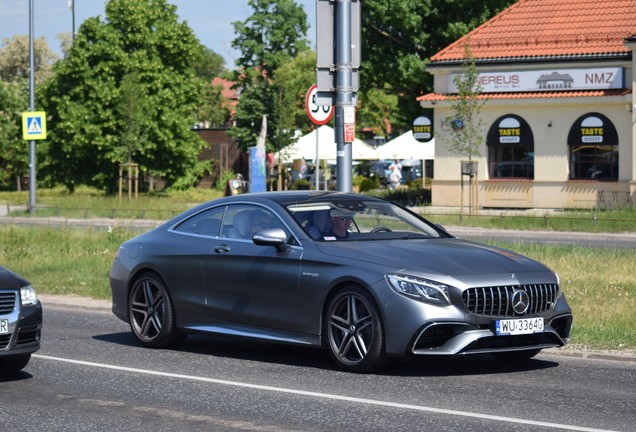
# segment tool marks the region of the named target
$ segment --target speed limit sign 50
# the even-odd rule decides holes
[[[329,122],[333,115],[333,106],[320,106],[316,104],[317,90],[316,84],[313,84],[309,89],[306,95],[305,105],[306,111],[310,120],[317,125],[323,125]]]

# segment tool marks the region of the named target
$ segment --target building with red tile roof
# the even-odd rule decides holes
[[[467,189],[461,187],[460,161],[465,158],[450,151],[447,144],[452,131],[441,126],[444,119],[452,118],[458,91],[456,80],[461,78],[468,46],[478,74],[479,98],[483,103],[479,115],[483,143],[479,149],[476,194],[480,207],[549,208],[604,207],[636,204],[636,102],[634,98],[636,35],[636,0],[520,0],[501,13],[431,57],[426,71],[434,75],[434,92],[418,98],[422,107],[432,109],[435,120],[437,141],[433,187],[433,206],[459,206],[468,201]]]

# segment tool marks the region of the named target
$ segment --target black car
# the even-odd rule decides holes
[[[39,350],[43,317],[41,304],[34,289],[26,279],[7,269],[0,266],[0,373],[11,373],[19,371],[27,365],[33,352]]]
[[[573,317],[555,272],[537,261],[503,249],[459,239],[407,209],[381,199],[358,194],[318,191],[294,191],[237,195],[208,202],[179,215],[159,227],[122,244],[110,272],[114,315],[129,323],[135,337],[142,346],[157,348],[175,345],[189,333],[220,334],[327,348],[338,367],[348,371],[361,372],[379,370],[394,357],[487,354],[514,361],[530,358],[542,349],[567,344]]]

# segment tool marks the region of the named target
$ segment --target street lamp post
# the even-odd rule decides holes
[[[75,13],[74,0],[68,0],[68,6],[71,10],[72,14],[72,38],[74,41],[76,32],[75,31]]]
[[[34,4],[33,0],[29,0],[29,5],[29,111],[31,112],[35,111],[35,102],[34,91],[35,87],[34,72],[35,65],[34,58]],[[29,202],[28,207],[29,213],[34,214],[36,209],[36,154],[35,141],[30,139],[29,146]]]

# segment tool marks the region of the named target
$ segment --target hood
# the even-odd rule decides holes
[[[0,289],[18,289],[27,285],[29,285],[28,281],[11,271],[1,266],[0,267]]]
[[[419,239],[399,240],[316,242],[317,247],[321,252],[331,256],[367,262],[373,264],[401,269],[455,276],[472,275],[480,275],[500,273],[514,273],[543,272],[550,271],[546,266],[534,260],[507,250],[469,241],[453,238],[437,238],[435,239]]]

